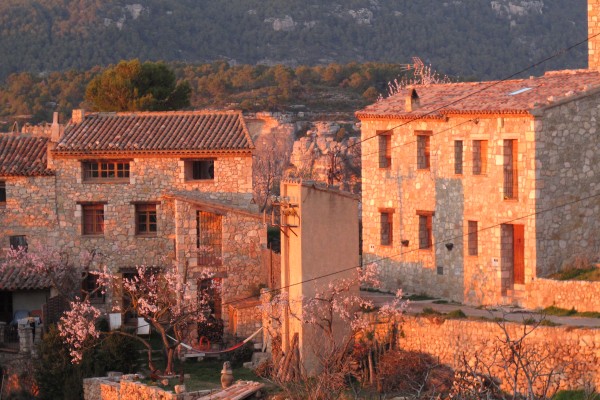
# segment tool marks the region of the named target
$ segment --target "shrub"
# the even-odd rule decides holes
[[[83,395],[82,379],[90,377],[105,375],[107,371],[113,370],[128,373],[134,372],[138,365],[138,358],[137,343],[134,339],[119,335],[109,335],[96,347],[85,352],[81,364],[73,366],[67,347],[62,340],[55,326],[51,326],[39,345],[39,357],[34,368],[35,378],[40,390],[39,399],[81,399]]]
[[[467,317],[467,315],[460,309],[455,309],[457,310],[450,311],[446,316],[447,319],[463,319]]]
[[[222,360],[229,361],[232,363],[232,367],[239,367],[245,362],[251,361],[254,350],[254,344],[250,341],[239,348],[233,351],[226,353],[222,356]]]
[[[431,393],[439,394],[448,392],[452,385],[453,375],[453,371],[447,367],[440,365],[431,355],[411,351],[393,350],[384,354],[381,358],[378,365],[378,374],[381,385],[381,389],[384,393],[397,392],[407,395],[411,395]]]

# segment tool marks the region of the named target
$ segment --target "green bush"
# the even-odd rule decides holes
[[[39,346],[39,358],[36,363],[34,373],[40,392],[39,399],[62,399],[69,400],[81,399],[83,395],[82,379],[90,377],[104,376],[107,371],[120,371],[124,373],[136,372],[138,365],[138,347],[135,339],[116,334],[107,336],[96,346],[85,352],[82,362],[76,366],[72,364],[68,349],[62,340],[56,327],[51,326]]]
[[[239,367],[245,362],[251,361],[254,350],[254,346],[252,342],[248,342],[239,348],[233,351],[226,353],[221,358],[226,361],[230,361],[233,367]]]

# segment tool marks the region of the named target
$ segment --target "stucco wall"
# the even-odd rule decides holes
[[[497,303],[512,300],[511,273],[508,266],[501,262],[501,223],[531,214],[535,207],[535,182],[532,178],[535,165],[534,123],[532,117],[480,118],[476,119],[451,117],[447,121],[431,120],[420,120],[407,123],[402,120],[362,120],[363,238],[363,254],[366,262],[384,257],[379,263],[387,289],[394,290],[399,287],[414,293],[426,293],[468,303]],[[516,139],[518,143],[518,191],[516,200],[505,199],[503,191],[504,175],[504,142],[508,139]],[[525,225],[525,281],[529,282],[534,275],[533,261],[536,257],[534,216],[512,222]],[[432,224],[434,248],[426,250],[419,249],[419,219],[416,211],[434,211]],[[390,168],[379,168],[379,139],[369,139],[379,132],[392,130],[392,160]],[[417,168],[417,131],[430,131],[430,168],[424,171]],[[480,175],[473,175],[473,140],[488,140],[487,173]],[[383,208],[393,210],[393,242],[391,246],[380,246],[380,212]],[[467,256],[466,239],[468,220],[478,221],[479,255]],[[454,168],[454,140],[463,140],[463,174],[457,175]],[[444,247],[445,243],[453,243],[452,251]],[[401,240],[408,240],[408,246],[402,246]]]
[[[492,374],[503,382],[502,387],[508,389],[508,379],[503,368],[505,363],[501,362],[497,352],[503,348],[498,339],[504,335],[498,324],[494,322],[459,320],[444,320],[436,318],[419,318],[406,316],[401,323],[402,335],[398,335],[398,345],[404,349],[428,353],[438,357],[440,362],[456,369],[461,369],[463,356],[473,367],[478,357],[480,363],[491,367]],[[568,327],[538,327],[526,337],[522,345],[523,350],[534,352],[528,359],[533,360],[543,356],[543,372],[554,368],[556,381],[562,389],[580,389],[590,383],[600,387],[600,329],[583,329]],[[512,339],[520,338],[525,328],[523,324],[506,323],[506,327]],[[379,335],[387,335],[389,324],[380,324],[376,329]],[[520,381],[521,389],[524,382]]]
[[[600,154],[600,105],[598,93],[549,109],[541,115],[539,122],[540,129],[535,138],[539,143],[536,153],[536,163],[538,171],[535,176],[539,197],[536,211],[541,213],[537,219],[538,241],[537,261],[538,275],[543,277],[572,263],[576,257],[583,258],[591,262],[600,261]]]

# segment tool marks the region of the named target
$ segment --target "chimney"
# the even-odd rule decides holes
[[[405,100],[405,111],[407,112],[411,112],[419,108],[420,104],[419,96],[414,88],[408,88],[408,92],[406,97]]]
[[[85,110],[83,109],[74,109],[72,112],[72,117],[71,121],[73,124],[77,124],[82,123],[85,117]]]
[[[54,111],[53,116],[53,121],[51,127],[51,141],[57,143],[60,139],[62,134],[62,130],[60,125],[59,122],[59,113]]]
[[[592,39],[588,39],[588,70],[600,71],[600,0],[588,0],[588,37]],[[599,36],[592,37],[597,34]]]

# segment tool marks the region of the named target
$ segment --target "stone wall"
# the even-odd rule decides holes
[[[503,243],[500,223],[529,215],[535,210],[535,181],[530,177],[535,168],[534,122],[531,117],[506,118],[491,116],[487,118],[450,118],[446,121],[432,120],[419,120],[408,123],[398,120],[362,120],[363,255],[366,262],[382,258],[379,264],[386,289],[394,290],[400,287],[412,293],[426,293],[468,303],[489,304],[519,301],[511,284],[512,272],[507,264],[501,262]],[[504,195],[504,142],[508,139],[518,140],[518,184],[517,199],[507,199]],[[536,239],[534,215],[514,222],[525,226],[525,283],[529,282],[535,275]],[[419,249],[419,214],[423,212],[432,214],[433,249]],[[487,140],[487,169],[484,174],[475,175],[473,171],[474,140]],[[421,132],[429,132],[429,168],[419,169],[417,163],[417,135]],[[378,133],[391,133],[391,167],[380,168],[379,141]],[[382,211],[391,212],[393,222],[392,245],[381,245],[380,215]],[[466,237],[468,221],[476,221],[478,225],[478,255],[468,256]],[[462,140],[462,174],[455,173],[455,143]],[[452,243],[451,250],[444,245]]]
[[[537,275],[543,277],[567,267],[578,259],[584,259],[591,263],[600,261],[600,232],[599,228],[600,214],[600,154],[597,150],[600,146],[600,105],[598,101],[599,93],[596,91],[577,99],[572,100],[546,110],[539,117],[536,138],[538,144],[535,156],[537,171],[535,175],[535,184],[538,191],[537,211],[541,213],[537,219],[536,228],[538,232]]]
[[[492,374],[502,381],[502,387],[507,391],[509,379],[502,367],[506,364],[499,355],[498,351],[505,349],[497,338],[506,337],[496,322],[460,320],[445,320],[437,318],[421,318],[406,316],[401,323],[402,334],[398,335],[397,344],[404,349],[428,353],[439,358],[440,362],[458,371],[464,365],[463,358],[472,368],[478,361],[480,366],[490,366]],[[527,335],[521,345],[523,350],[531,353],[530,361],[543,359],[542,371],[554,370],[554,378],[561,390],[580,389],[587,384],[593,384],[596,388],[600,387],[600,329],[582,329],[570,327],[539,327]],[[512,340],[520,338],[525,330],[530,331],[532,327],[506,322],[505,326]],[[388,337],[389,324],[377,325],[377,332],[380,337]],[[519,381],[522,389],[525,382]]]
[[[8,249],[10,245],[9,236],[25,235],[29,246],[38,247],[51,245],[58,237],[57,226],[55,176],[48,177],[12,177],[0,178],[6,185],[6,203],[0,207],[0,251]]]
[[[527,285],[526,290],[528,294],[524,306],[532,309],[553,306],[569,310],[573,308],[580,312],[600,312],[600,282],[572,281],[561,281],[539,278]]]

